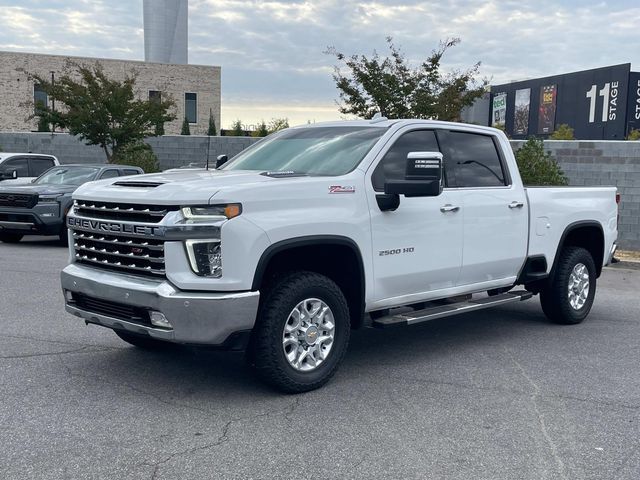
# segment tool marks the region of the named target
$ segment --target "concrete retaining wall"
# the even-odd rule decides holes
[[[162,169],[173,168],[194,163],[204,166],[208,153],[210,162],[214,162],[218,155],[227,154],[230,158],[238,153],[259,139],[248,137],[171,136],[163,136],[146,139],[157,155]],[[107,160],[104,153],[98,146],[90,146],[74,137],[67,134],[35,133],[0,133],[0,147],[5,152],[28,152],[50,154],[55,155],[63,164],[78,163],[103,163]]]
[[[570,185],[583,186],[617,186],[622,196],[620,211],[620,248],[640,250],[640,142],[620,141],[545,141],[545,148],[556,158],[570,180]],[[208,154],[211,163],[219,154],[235,155],[259,139],[247,137],[166,136],[147,139],[158,157],[162,169],[173,168],[193,163],[204,166]],[[101,163],[105,161],[105,154],[97,146],[88,146],[68,134],[26,133],[0,133],[0,146],[4,151],[46,153],[54,154],[64,163]],[[517,150],[523,141],[511,141],[513,148]]]
[[[619,248],[640,250],[640,141],[561,141],[547,140],[544,144],[546,150],[554,156],[569,179],[569,184],[573,186],[616,186],[621,195],[619,234]],[[511,141],[512,147],[517,150],[525,141]]]

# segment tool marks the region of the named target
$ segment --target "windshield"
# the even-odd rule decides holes
[[[80,185],[89,181],[93,180],[99,168],[95,167],[54,167],[47,171],[34,182],[36,184],[49,184]]]
[[[387,130],[381,127],[313,127],[287,130],[266,139],[236,156],[223,170],[253,170],[274,172],[289,171],[302,174],[319,175],[343,175],[354,169],[378,140]]]

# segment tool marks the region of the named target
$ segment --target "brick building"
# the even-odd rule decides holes
[[[32,113],[36,101],[49,102],[48,98],[29,77],[28,72],[48,79],[57,77],[63,74],[69,61],[81,64],[93,65],[98,62],[102,65],[106,74],[111,78],[122,79],[134,70],[137,74],[136,93],[140,98],[152,98],[159,95],[172,98],[176,105],[176,120],[165,124],[165,134],[179,134],[184,117],[188,117],[191,134],[205,134],[207,130],[210,110],[219,129],[220,123],[221,95],[221,68],[217,66],[207,66],[183,64],[179,65],[135,61],[49,55],[15,52],[0,52],[0,131],[35,131],[37,123],[35,119],[28,118]]]

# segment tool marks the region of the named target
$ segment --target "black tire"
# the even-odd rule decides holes
[[[61,231],[59,234],[59,238],[58,243],[61,246],[68,246],[69,239],[68,234],[68,230],[65,226]]]
[[[146,335],[142,335],[120,330],[114,330],[114,333],[122,340],[136,347],[148,350],[159,350],[168,349],[174,346],[172,343],[158,340]]]
[[[589,313],[595,297],[596,287],[596,267],[592,255],[586,249],[578,247],[566,247],[561,251],[559,260],[554,274],[545,288],[540,293],[540,300],[543,311],[548,318],[555,323],[568,325],[581,323]],[[570,275],[577,264],[582,264],[586,267],[589,278],[589,290],[584,304],[578,309],[571,306],[568,293]]]
[[[0,241],[4,242],[5,243],[18,243],[23,238],[23,234],[5,233],[0,233]]]
[[[247,357],[256,370],[259,377],[268,384],[286,393],[299,393],[316,389],[327,383],[336,371],[346,352],[350,334],[349,309],[345,298],[339,287],[326,276],[311,272],[294,272],[283,277],[265,295],[252,336]],[[314,369],[307,372],[296,370],[287,360],[283,347],[283,331],[290,314],[299,303],[308,298],[318,298],[330,308],[334,318],[335,328],[335,336],[329,355]]]

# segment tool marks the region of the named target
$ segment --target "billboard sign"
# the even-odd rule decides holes
[[[628,93],[629,100],[627,112],[627,135],[631,130],[640,129],[640,73],[631,73],[630,80],[629,95]]]
[[[566,124],[574,129],[575,139],[621,139],[625,138],[630,121],[640,122],[629,116],[632,101],[629,97],[637,95],[637,75],[630,72],[630,63],[608,67],[543,78],[533,79],[494,86],[491,90],[493,98],[501,94],[506,94],[505,131],[515,138],[525,138],[530,134],[549,135],[561,124]],[[526,96],[525,90],[530,90],[529,116],[526,129],[523,120],[523,112]],[[492,108],[491,124],[494,123],[495,113]],[[636,77],[636,89],[632,82]],[[640,124],[636,123],[636,128],[640,128]]]
[[[514,129],[514,134],[519,135],[527,135],[529,130],[529,124],[531,88],[516,90],[515,95]]]
[[[538,134],[551,134],[555,129],[556,104],[557,92],[556,85],[547,85],[540,87],[540,96],[538,120]]]
[[[507,101],[507,97],[506,93],[498,93],[493,96],[492,121],[491,125],[494,127],[500,125],[504,126],[506,119]]]

